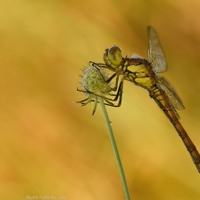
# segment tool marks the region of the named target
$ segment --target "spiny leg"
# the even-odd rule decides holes
[[[93,102],[95,103],[94,108],[92,114],[93,115],[95,114],[97,107],[98,101],[98,97],[103,98],[105,105],[111,106],[114,107],[118,107],[120,106],[122,101],[123,85],[123,81],[121,81],[117,92],[116,94],[109,94],[109,96],[115,96],[115,98],[114,99],[110,98],[100,95],[98,95],[92,92],[88,91],[80,90],[77,88],[77,90],[84,93],[88,93],[92,95],[92,96],[87,97],[87,98],[80,101],[77,101],[77,103],[81,103],[83,107],[84,106],[88,104],[88,103]],[[117,104],[115,104],[112,102],[119,100]]]
[[[116,75],[117,77],[116,76],[115,86],[112,88],[111,89],[112,91],[116,91],[117,89],[118,84],[119,80],[119,75],[116,73],[115,73],[106,80],[105,79],[105,78],[102,74],[99,68],[97,67],[99,66],[91,65],[94,67],[98,70],[100,74],[106,83],[110,83],[115,77]],[[91,60],[90,62],[92,62]]]
[[[111,102],[111,100],[105,99],[103,100],[106,102],[108,102],[104,104],[109,106],[116,107],[120,107],[121,105],[122,100],[123,88],[123,81],[121,81],[120,84],[117,94],[116,94],[114,99],[112,101],[113,101],[113,102]],[[116,102],[118,100],[119,99],[118,103],[116,104],[113,103],[115,100]]]
[[[116,98],[112,99],[114,98],[105,97],[107,96],[97,94],[86,89],[85,91],[83,90],[76,89],[79,91],[84,93],[93,95],[93,98],[95,96],[100,97],[109,101],[116,101],[118,99],[120,87],[119,86],[117,94],[109,94],[105,93],[105,95],[109,96],[113,96]],[[83,100],[79,101],[78,100],[78,104],[80,102],[80,103],[86,101],[87,101],[87,99],[91,98],[89,97]],[[121,82],[120,85],[122,84]]]
[[[116,72],[116,69],[111,66],[108,65],[104,63],[96,63],[92,61],[89,61],[89,65],[90,64],[95,67],[103,68],[108,69],[112,71]]]
[[[106,80],[105,81],[105,82],[110,83],[115,76],[117,75],[115,82],[115,86],[113,88],[109,88],[111,89],[110,92],[114,91],[114,92],[118,90],[117,94],[116,94],[105,94],[108,93],[108,91],[105,92],[101,91],[102,93],[106,93],[104,94],[110,96],[115,96],[115,98],[114,99],[106,97],[107,96],[97,94],[94,92],[92,92],[85,88],[85,90],[80,90],[82,89],[77,88],[77,91],[82,92],[88,94],[89,94],[100,97],[107,100],[112,101],[116,101],[120,89],[123,85],[122,82],[123,82],[122,80],[118,89],[119,76],[116,73],[114,74],[109,78]],[[89,97],[85,99],[80,101],[77,101],[77,103],[84,103],[84,102],[89,100],[91,98]],[[99,71],[102,77],[104,78],[100,71]],[[98,67],[97,69],[99,70]],[[89,103],[88,101],[87,103]]]

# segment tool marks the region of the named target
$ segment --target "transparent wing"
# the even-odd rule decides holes
[[[158,73],[161,72],[165,72],[167,69],[167,64],[164,53],[161,46],[158,35],[154,28],[150,26],[148,26],[148,35],[149,39],[148,56],[148,60],[151,62],[153,71]]]
[[[172,87],[169,83],[165,78],[161,77],[159,80],[160,82],[160,86],[165,92],[169,100],[170,105],[171,105],[176,109],[180,110],[185,108],[183,104],[182,103],[182,102]]]

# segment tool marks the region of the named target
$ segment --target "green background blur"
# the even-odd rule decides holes
[[[81,70],[87,66],[88,61],[102,62],[102,55],[105,49],[117,44],[122,50],[124,56],[136,52],[143,57],[147,56],[148,40],[146,26],[151,25],[157,30],[168,61],[168,71],[164,75],[175,88],[187,109],[180,112],[181,122],[196,145],[200,150],[200,57],[200,0],[167,0],[163,1],[155,0],[144,1],[140,0],[105,0],[97,1],[87,0],[83,1],[65,0],[11,0],[1,1],[0,6],[0,150],[0,199],[4,200],[39,199],[52,196],[58,199],[62,196],[67,200],[92,200],[96,199],[115,200],[125,199],[116,163],[100,108],[98,107],[96,114],[92,117],[93,104],[83,107],[75,102],[86,97],[82,94],[76,91],[80,80]],[[200,177],[188,153],[173,127],[163,113],[149,96],[146,91],[126,81],[124,87],[123,102],[120,108],[107,107],[119,149],[132,199],[143,200],[167,200],[171,199],[192,200],[200,199]]]

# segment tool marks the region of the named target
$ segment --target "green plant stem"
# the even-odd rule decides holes
[[[125,176],[123,168],[120,157],[117,146],[115,140],[113,132],[111,125],[111,123],[109,119],[107,111],[105,107],[105,105],[101,97],[98,98],[102,111],[103,115],[108,131],[112,146],[116,160],[120,174],[121,180],[122,180],[122,184],[124,189],[126,200],[130,200],[130,197],[127,185]]]

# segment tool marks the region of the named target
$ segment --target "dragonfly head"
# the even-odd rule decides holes
[[[115,69],[119,66],[120,66],[122,59],[121,49],[117,46],[114,46],[109,49],[106,49],[104,54],[103,56],[104,62],[108,65],[113,69]]]

